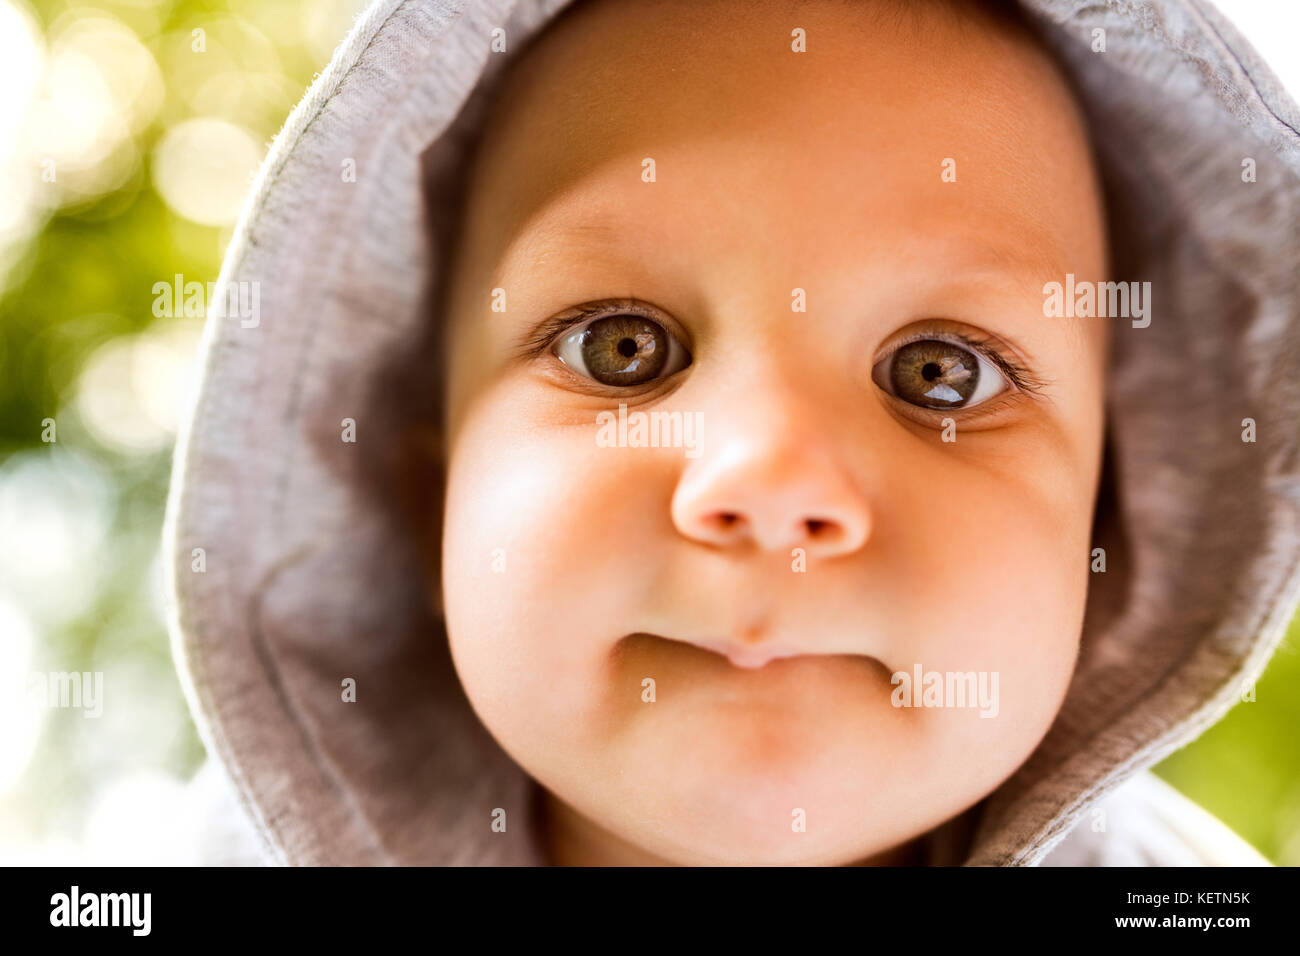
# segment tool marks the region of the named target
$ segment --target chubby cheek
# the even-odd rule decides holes
[[[610,715],[604,705],[609,657],[618,640],[636,628],[633,614],[652,584],[670,486],[656,479],[656,467],[646,465],[659,450],[603,448],[595,443],[594,411],[591,424],[538,425],[536,411],[505,394],[497,401],[490,395],[477,404],[458,432],[449,467],[442,553],[443,596],[452,655],[461,681],[477,713],[507,751],[545,783],[567,763],[581,761],[608,736]]]
[[[1030,754],[1052,723],[1067,690],[1076,657],[1086,599],[1093,491],[1087,457],[1065,457],[1046,446],[1027,443],[1020,449],[987,456],[972,448],[926,478],[896,484],[890,493],[895,506],[881,512],[874,544],[891,557],[880,594],[909,595],[898,618],[890,665],[895,671],[973,675],[988,695],[980,707],[923,708],[925,748],[976,794],[993,789]]]

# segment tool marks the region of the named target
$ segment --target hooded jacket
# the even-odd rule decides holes
[[[546,859],[529,813],[538,785],[502,751],[471,710],[453,668],[445,637],[421,596],[418,563],[357,466],[356,446],[340,441],[340,422],[352,418],[358,444],[378,440],[368,388],[429,321],[427,291],[441,282],[456,197],[484,110],[503,68],[569,0],[375,0],[275,138],[225,258],[215,301],[251,282],[260,289],[260,317],[209,316],[202,349],[202,385],[178,443],[165,531],[173,656],[209,759],[193,782],[191,862],[305,864],[530,864]],[[1263,857],[1147,769],[1218,721],[1261,673],[1300,598],[1300,376],[1300,112],[1255,52],[1207,0],[1020,0],[1027,19],[1065,69],[1085,107],[1105,186],[1116,279],[1150,281],[1155,305],[1148,327],[1117,323],[1108,391],[1108,432],[1093,544],[1106,550],[1106,573],[1092,574],[1079,658],[1063,706],[1038,748],[997,790],[926,838],[929,863],[966,865],[1263,864]],[[507,809],[509,832],[492,832],[492,809]],[[356,702],[340,702],[343,679],[356,680]],[[1243,441],[1244,418],[1254,420],[1255,442]]]

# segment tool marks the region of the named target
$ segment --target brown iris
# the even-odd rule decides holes
[[[893,356],[890,369],[890,380],[895,393],[899,398],[916,405],[935,408],[961,407],[975,392],[979,382],[979,361],[970,351],[947,342],[936,340],[922,340],[903,346]]]
[[[606,385],[638,385],[652,380],[658,376],[668,361],[669,341],[667,332],[655,322],[633,315],[616,315],[592,321],[581,334],[579,346],[586,369],[592,378]]]

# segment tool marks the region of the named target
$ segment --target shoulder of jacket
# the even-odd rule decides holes
[[[1150,771],[1143,771],[1121,784],[1090,808],[1068,834],[1039,861],[1042,866],[1272,866],[1271,862],[1217,818]]]

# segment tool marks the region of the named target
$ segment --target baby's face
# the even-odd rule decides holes
[[[604,0],[556,24],[515,68],[494,109],[453,274],[447,428],[449,463],[440,582],[454,661],[472,706],[505,750],[593,831],[672,862],[846,863],[878,857],[971,806],[1010,776],[1046,734],[1064,696],[1080,639],[1101,448],[1106,319],[1044,318],[1044,282],[1105,278],[1104,226],[1084,129],[1069,94],[1044,55],[1008,29],[948,8],[895,13],[892,4],[656,3]],[[894,673],[974,673],[997,698],[977,706],[901,706]],[[636,447],[636,419],[646,412],[680,413],[679,447]],[[793,29],[804,28],[807,52],[792,52]],[[626,405],[628,440],[619,441],[618,406]]]

